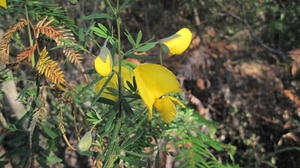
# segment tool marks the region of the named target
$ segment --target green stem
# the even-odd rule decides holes
[[[29,40],[30,46],[33,46],[33,42],[32,35],[29,22],[29,17],[28,13],[27,4],[28,1],[26,0],[25,7],[25,16],[28,23],[27,25],[28,33]],[[32,56],[31,57],[31,63],[34,68],[35,65],[35,59],[34,55]]]
[[[122,120],[121,119],[117,119],[117,121],[112,137],[111,142],[108,148],[107,153],[108,153],[105,160],[106,160],[104,166],[103,166],[104,168],[108,167],[112,167],[112,165],[114,160],[113,156],[114,157],[117,155],[113,154],[117,141],[118,143],[118,139],[117,137],[120,131],[121,125]]]
[[[122,102],[121,104],[122,96],[122,77],[121,79],[122,70],[121,65],[122,67],[122,59],[123,59],[121,51],[121,19],[119,14],[120,12],[119,4],[119,0],[117,0],[117,5],[116,7],[117,11],[115,15],[116,15],[117,32],[118,44],[117,49],[119,64],[118,80],[119,102],[120,100],[119,107],[119,115],[121,114],[122,110]]]
[[[159,54],[159,60],[161,65],[163,65],[163,60],[162,53],[162,49],[160,47]]]

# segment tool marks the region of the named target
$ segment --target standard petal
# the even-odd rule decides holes
[[[192,38],[192,34],[190,30],[186,28],[182,28],[175,34],[179,35],[179,36],[170,40],[169,40],[162,42],[163,44],[167,46],[171,55],[177,54],[181,54],[187,49],[190,44]]]
[[[160,114],[163,120],[167,123],[168,123],[172,122],[176,115],[176,108],[173,102],[169,97],[170,96],[167,96],[156,100],[154,104],[154,106],[156,109]]]
[[[6,0],[0,0],[0,6],[5,7],[3,8],[7,8],[7,4]]]
[[[130,89],[127,83],[128,82],[132,84],[133,86],[133,71],[127,67],[126,66],[122,66],[122,70],[121,73],[122,79],[124,83],[125,88]],[[114,69],[117,73],[119,71],[119,67],[117,66],[115,66]]]
[[[102,92],[101,97],[112,100],[112,101],[116,101],[118,99],[118,95],[115,95],[108,90],[110,89],[106,89],[109,88],[111,88],[117,90],[118,88],[118,81],[117,76],[115,73],[114,75],[106,87],[108,87]],[[104,84],[107,80],[107,78],[104,78],[100,80],[95,84],[95,89],[97,93],[100,91]]]
[[[179,83],[176,78],[174,74],[166,68],[160,65],[156,64],[141,64],[134,70],[134,74],[139,93],[144,102],[147,106],[149,111],[149,119],[151,119],[152,115],[152,110],[155,100],[167,94],[172,93],[181,92],[181,89],[179,87]]]
[[[107,56],[105,62],[98,56],[98,58],[97,56],[94,62],[95,69],[97,73],[103,76],[109,76],[112,71],[112,60],[110,56]]]

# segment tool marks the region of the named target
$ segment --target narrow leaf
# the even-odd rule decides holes
[[[129,55],[125,55],[125,57],[139,59],[148,60],[152,60],[158,58],[155,56],[144,56],[140,55],[128,54]]]
[[[151,43],[146,43],[146,44],[142,46],[137,49],[138,52],[144,52],[149,50],[153,48],[153,46],[154,48],[157,43],[158,42],[156,42],[149,42]]]
[[[136,46],[136,44],[131,34],[126,30],[125,34],[128,40],[133,47],[134,49]]]
[[[81,17],[80,20],[85,20],[100,19],[113,19],[113,17],[108,14],[104,13],[96,13],[94,14],[93,14],[86,16]]]
[[[123,160],[127,162],[132,165],[139,166],[137,167],[142,167],[147,166],[147,163],[143,161],[132,158],[131,157],[119,156],[121,160]]]
[[[136,44],[139,45],[142,39],[142,34],[141,29],[138,33],[136,41]]]
[[[55,157],[52,157],[48,156],[47,159],[49,162],[53,162],[54,163],[58,162],[62,162],[62,159],[59,158],[54,156]]]

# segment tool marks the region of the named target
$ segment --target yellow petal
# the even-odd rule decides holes
[[[127,81],[133,84],[133,71],[128,68],[124,66],[122,66],[122,70],[121,74],[124,84],[124,86],[128,89],[130,89],[126,82]],[[111,92],[109,89],[105,89],[101,96],[102,97],[114,101],[118,100],[118,95],[115,95],[115,93],[111,93]],[[114,74],[111,80],[108,84],[107,87],[110,88],[117,90],[118,90],[118,81],[117,74]],[[106,77],[100,80],[95,84],[95,89],[98,93],[103,86],[106,81],[107,81],[108,77]],[[117,66],[115,66],[114,69],[116,72],[117,73],[118,73],[119,67]]]
[[[0,6],[5,7],[3,8],[7,8],[7,5],[6,0],[0,0]]]
[[[97,72],[98,73],[103,76],[109,76],[112,71],[112,60],[110,52],[107,47],[103,46],[105,47],[102,47],[100,53],[98,57],[97,56],[94,62],[94,65]]]
[[[128,82],[132,84],[133,86],[133,71],[127,67],[125,66],[120,67],[122,68],[121,74],[122,72],[121,76],[124,83],[125,88],[129,90],[130,88],[127,83]],[[117,66],[115,66],[114,69],[117,72],[119,72],[119,67]]]
[[[181,102],[177,99],[173,97],[169,96],[165,96],[168,97],[169,97],[169,98],[172,102],[177,104],[181,106],[182,108],[186,108],[186,106]]]
[[[117,76],[115,73],[112,78],[108,84],[107,84],[106,88],[101,95],[101,97],[114,101],[116,101],[118,99],[118,95],[113,94],[109,89],[106,89],[109,88],[110,88],[118,90],[118,81]],[[95,89],[97,93],[100,91],[106,81],[107,81],[108,77],[106,77],[98,81],[95,85]]]
[[[163,42],[162,43],[167,46],[171,55],[177,54],[181,54],[187,49],[190,44],[192,38],[192,34],[190,30],[186,28],[182,28],[175,34],[179,36]]]
[[[149,119],[153,118],[152,117],[152,110],[155,100],[167,94],[172,93],[181,92],[181,89],[179,87],[179,83],[176,78],[174,74],[166,68],[160,65],[156,64],[141,64],[135,69],[134,70],[134,74],[136,81],[137,86],[141,97],[148,108],[149,112]]]
[[[160,114],[162,118],[166,123],[170,123],[175,118],[176,114],[176,108],[173,102],[170,98],[170,96],[165,96],[165,97],[158,99],[155,101],[154,106],[156,109]]]

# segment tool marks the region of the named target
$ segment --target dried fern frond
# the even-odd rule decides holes
[[[68,86],[63,73],[57,62],[51,59],[48,55],[48,53],[45,47],[39,55],[40,55],[39,59],[36,65],[36,69],[39,74],[43,75],[51,82],[55,84],[58,88],[63,89],[63,86]]]
[[[9,59],[9,40],[5,41],[1,41],[0,44],[0,62],[5,63],[3,64],[7,64]]]
[[[82,58],[82,54],[81,54],[77,51],[71,47],[69,46],[64,42],[59,39],[61,39],[69,41],[73,43],[75,43],[75,38],[73,34],[70,29],[65,29],[64,27],[60,27],[48,26],[54,21],[52,20],[46,22],[47,18],[46,16],[42,21],[38,22],[34,29],[35,29],[35,34],[37,39],[41,33],[42,34],[55,41],[58,46],[66,46],[63,48],[63,52],[64,54],[71,63],[81,66]]]
[[[61,133],[62,134],[65,141],[68,147],[72,150],[76,150],[75,147],[72,146],[68,139],[66,135],[65,127],[64,126],[64,122],[63,117],[64,119],[62,111],[60,109],[59,113],[58,118],[59,116],[59,122],[58,126]]]
[[[22,52],[17,55],[17,62],[20,62],[26,59],[27,57],[27,61],[30,61],[31,57],[33,56],[35,51],[37,48],[37,44],[34,44],[36,45],[26,47]]]
[[[21,18],[18,20],[20,21],[15,24],[4,33],[2,37],[4,41],[4,39],[10,39],[13,34],[14,33],[16,33],[14,32],[21,30],[19,31],[23,30],[23,29],[28,23],[28,21],[26,19],[22,18]]]
[[[2,36],[2,38],[0,42],[0,61],[6,64],[8,63],[9,55],[9,43],[12,36],[16,31],[21,31],[28,23],[29,22],[25,19],[23,18],[20,18],[19,21],[6,31]]]

